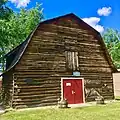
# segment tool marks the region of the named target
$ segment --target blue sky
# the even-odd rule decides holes
[[[69,13],[74,13],[82,19],[100,32],[102,33],[106,28],[112,28],[116,29],[120,31],[120,0],[58,0],[60,1],[56,0],[9,0],[9,6],[13,8],[15,11],[19,11],[20,7],[24,7],[27,9],[28,9],[34,6],[36,2],[44,4],[42,6],[44,9],[44,15],[45,19],[47,19],[62,15]]]

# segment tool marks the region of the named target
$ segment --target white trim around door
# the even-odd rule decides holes
[[[61,99],[62,101],[64,97],[63,96],[63,80],[67,79],[71,79],[82,80],[82,84],[83,92],[83,103],[85,103],[85,98],[84,85],[84,78],[80,78],[76,77],[78,78],[74,77],[62,77],[61,80]]]

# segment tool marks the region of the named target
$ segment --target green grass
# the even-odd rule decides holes
[[[72,108],[64,109],[43,109],[20,111],[12,111],[4,114],[0,116],[0,120],[120,120],[120,102],[116,102],[118,103],[109,103],[109,104],[89,107],[75,108],[70,109]]]

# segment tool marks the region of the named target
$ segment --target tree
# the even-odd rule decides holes
[[[109,29],[108,29],[104,32],[103,37],[103,38],[108,49],[109,53],[110,54],[113,61],[113,62],[117,68],[120,68],[120,34],[117,30]]]
[[[33,8],[27,10],[23,9],[21,9],[19,13],[16,13],[14,12],[10,14],[10,19],[0,19],[0,54],[1,58],[0,60],[2,64],[2,65],[4,69],[4,55],[8,52],[14,48],[26,39],[27,37],[31,32],[43,18],[43,15],[42,10],[44,9],[42,9],[40,4],[35,4],[37,5]]]
[[[10,39],[8,43],[9,43],[9,50],[10,50],[18,45],[26,39],[26,38],[30,33],[37,25],[43,18],[42,10],[40,5],[38,4],[37,3],[36,7],[33,8],[28,10],[22,9],[21,8],[20,12],[13,15],[11,17],[10,22],[9,20],[7,27],[8,25],[7,31],[8,29],[8,35],[9,39]]]
[[[7,0],[0,0],[0,19],[4,19],[8,20],[10,16],[13,12],[11,8],[10,10],[10,8],[6,6]]]

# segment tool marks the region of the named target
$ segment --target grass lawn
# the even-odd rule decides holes
[[[115,102],[117,103],[109,103],[109,104],[89,107],[75,108],[70,109],[72,108],[64,109],[43,109],[20,111],[14,111],[8,112],[2,115],[0,115],[0,120],[120,120],[120,102]]]

